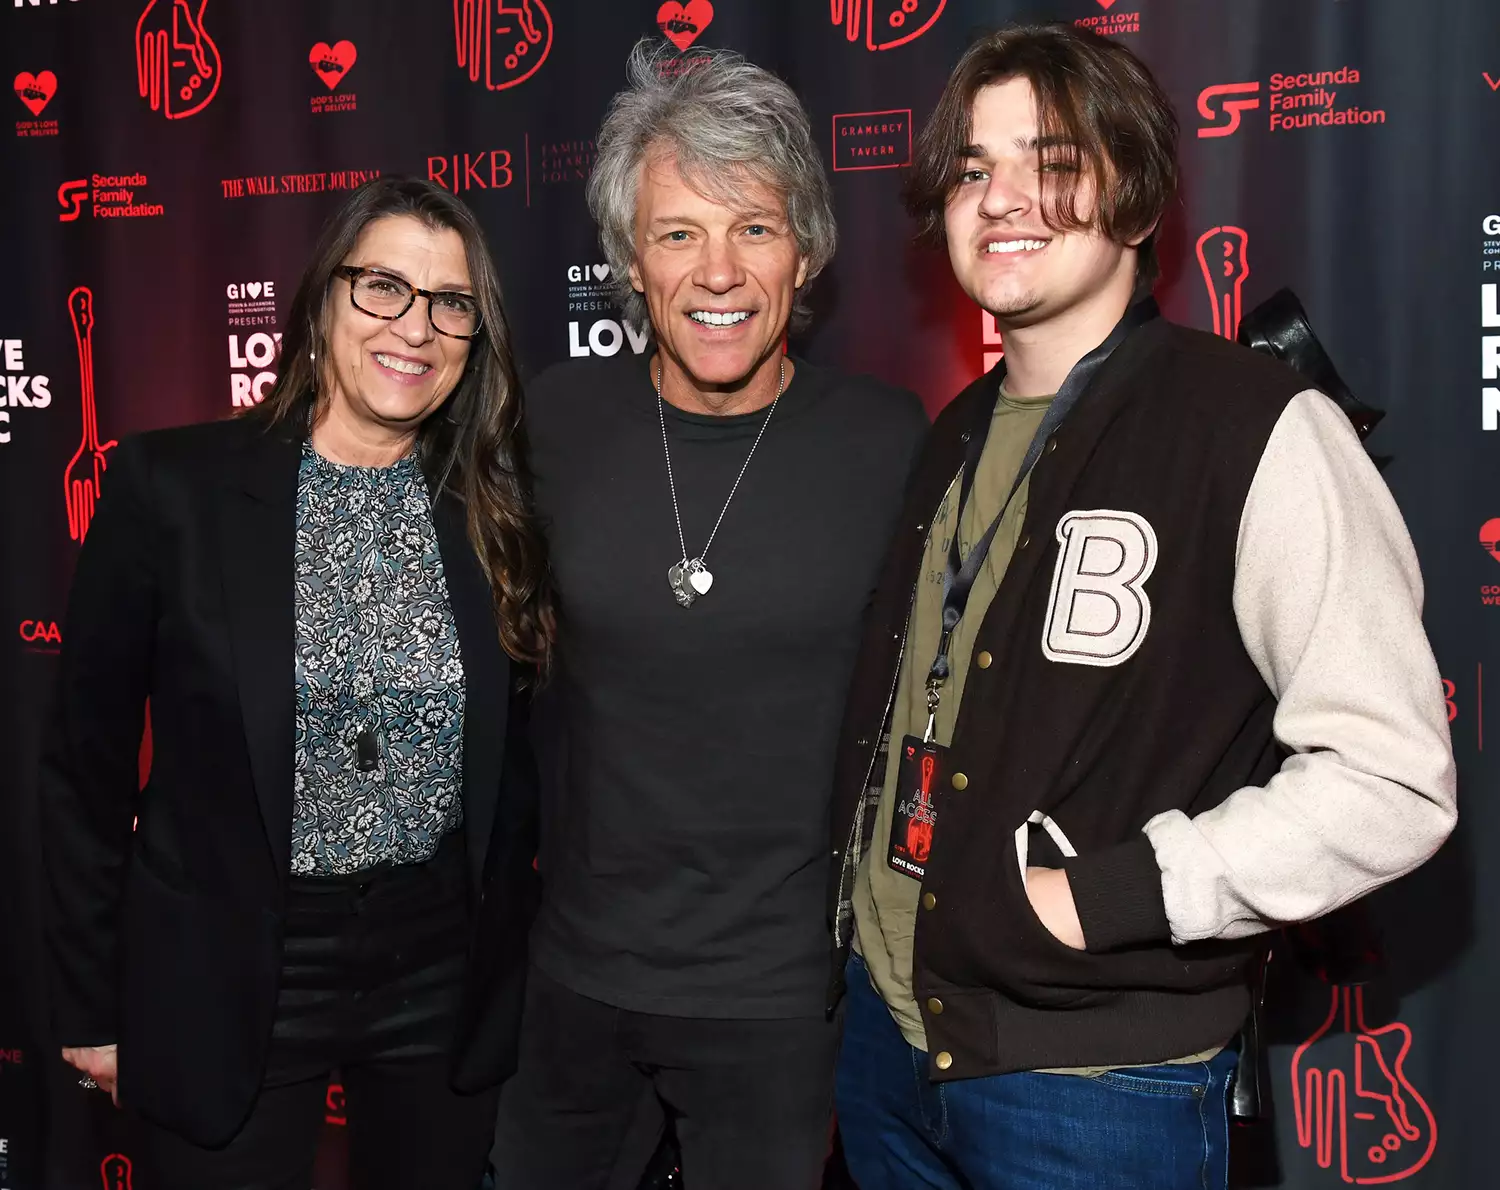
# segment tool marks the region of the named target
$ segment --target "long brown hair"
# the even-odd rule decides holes
[[[513,359],[499,281],[479,223],[464,203],[430,181],[384,176],[360,187],[322,229],[288,312],[281,343],[280,375],[269,394],[248,416],[308,435],[327,397],[319,391],[321,375],[317,361],[328,360],[326,308],[336,268],[345,262],[365,228],[380,218],[409,215],[432,229],[453,229],[462,239],[473,292],[482,314],[482,331],[472,343],[463,375],[443,404],[420,425],[417,436],[418,461],[435,496],[448,491],[465,506],[468,536],[491,588],[501,645],[512,658],[545,670],[550,659],[552,612],[544,545],[530,510],[530,480],[522,415],[521,390]]]
[[[934,245],[943,243],[945,208],[958,182],[963,160],[972,139],[972,108],[976,94],[986,86],[1019,77],[1030,82],[1038,111],[1039,133],[1075,154],[1081,168],[1078,174],[1044,174],[1043,217],[1049,227],[1079,231],[1096,225],[1102,234],[1120,244],[1150,231],[1137,250],[1138,290],[1153,283],[1159,271],[1154,230],[1176,190],[1178,122],[1171,103],[1142,61],[1115,39],[1059,23],[1010,26],[977,39],[960,59],[917,142],[905,192],[907,209],[919,222],[919,237]],[[1076,206],[1076,184],[1085,173],[1093,180],[1098,209],[1081,215]]]

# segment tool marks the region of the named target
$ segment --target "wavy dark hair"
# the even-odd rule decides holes
[[[1073,154],[1092,182],[1098,208],[1090,214],[1076,209],[1077,175],[1044,175],[1043,220],[1053,229],[1083,230],[1096,225],[1105,237],[1121,243],[1146,232],[1137,250],[1137,288],[1147,289],[1160,273],[1155,244],[1159,223],[1178,186],[1178,122],[1171,102],[1143,62],[1119,41],[1059,22],[1014,25],[980,36],[964,53],[918,138],[904,192],[908,212],[918,220],[920,240],[940,246],[945,239],[944,215],[972,141],[972,110],[975,97],[984,87],[1019,77],[1030,82],[1038,110],[1039,134]]]
[[[521,394],[498,277],[479,223],[463,201],[428,180],[393,176],[378,178],[359,187],[323,227],[290,306],[282,334],[279,377],[266,399],[247,414],[271,427],[285,427],[305,437],[311,431],[327,399],[317,361],[328,360],[328,304],[336,274],[369,224],[386,217],[411,216],[433,230],[454,230],[463,242],[471,285],[482,314],[482,332],[472,341],[464,372],[448,398],[419,426],[416,452],[433,496],[448,492],[465,507],[467,533],[491,589],[501,645],[514,660],[546,670],[550,661],[553,615],[544,542],[533,518]]]

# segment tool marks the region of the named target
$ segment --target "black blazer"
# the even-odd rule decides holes
[[[295,508],[301,442],[242,419],[156,432],[123,441],[110,457],[101,504],[78,562],[65,623],[57,707],[43,750],[40,786],[45,860],[51,892],[49,934],[57,1041],[64,1046],[118,1043],[121,1101],[201,1145],[224,1143],[243,1122],[262,1078],[278,987],[293,805]],[[466,675],[462,797],[474,927],[466,989],[454,1039],[451,1081],[462,1092],[493,1085],[514,1070],[525,961],[525,937],[537,900],[535,783],[524,755],[510,664],[498,642],[490,592],[467,537],[460,503],[447,494],[435,499],[434,518]],[[149,782],[138,795],[137,756],[148,697],[154,742]]]

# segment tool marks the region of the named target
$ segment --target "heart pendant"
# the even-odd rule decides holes
[[[687,576],[688,582],[694,591],[700,596],[707,595],[713,584],[713,575],[701,562],[695,560]]]

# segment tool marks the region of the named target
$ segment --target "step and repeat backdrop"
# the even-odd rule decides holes
[[[897,197],[913,140],[960,51],[976,30],[1026,15],[1067,20],[1124,42],[1150,62],[1179,106],[1186,182],[1166,229],[1161,301],[1169,317],[1233,338],[1242,313],[1282,286],[1292,286],[1355,395],[1388,413],[1371,444],[1410,524],[1427,576],[1427,613],[1460,765],[1463,815],[1456,836],[1429,866],[1372,900],[1384,971],[1360,987],[1322,981],[1279,950],[1269,987],[1272,1123],[1236,1133],[1237,1181],[1299,1190],[1405,1182],[1415,1189],[1495,1186],[1496,981],[1500,968],[1500,828],[1500,720],[1484,707],[1486,669],[1500,710],[1500,36],[1498,0],[739,0],[0,0],[0,71],[13,89],[0,106],[0,782],[0,1187],[133,1190],[132,1160],[113,1109],[60,1066],[47,1024],[35,789],[37,743],[63,638],[66,586],[98,500],[109,498],[111,449],[128,433],[230,415],[260,400],[277,374],[279,326],[319,223],[361,181],[390,172],[427,176],[470,202],[490,234],[526,373],[570,357],[647,351],[645,335],[617,311],[583,197],[599,120],[639,36],[670,38],[686,71],[704,46],[732,46],[791,81],[807,105],[834,187],[842,240],[836,261],[814,288],[817,321],[794,347],[812,358],[912,387],[934,412],[1003,350],[993,323],[956,290],[943,256],[915,248]],[[339,1187],[340,1089],[331,1085],[321,1190]]]

